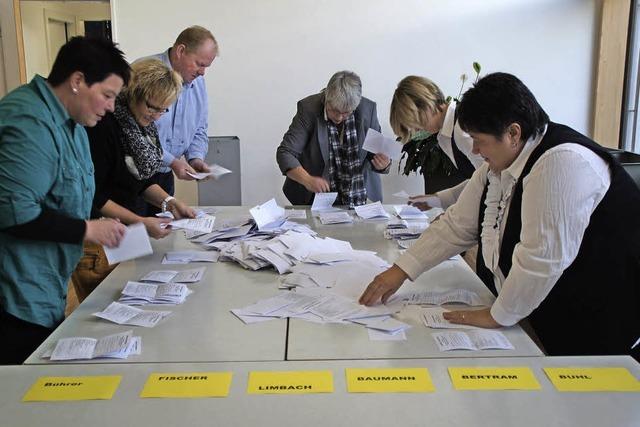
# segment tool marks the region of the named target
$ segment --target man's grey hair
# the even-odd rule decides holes
[[[341,112],[354,111],[358,106],[361,100],[362,94],[362,86],[360,77],[352,71],[339,71],[332,76],[327,85],[325,92],[325,101],[326,105]]]

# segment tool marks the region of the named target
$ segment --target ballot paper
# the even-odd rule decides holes
[[[59,340],[50,355],[46,354],[41,355],[43,358],[50,357],[51,361],[64,360],[73,360],[103,358],[116,358],[125,359],[133,352],[138,352],[141,347],[141,342],[139,337],[133,337],[131,330],[125,332],[106,336],[99,339],[84,337],[80,337],[64,338]]]
[[[364,318],[354,319],[350,319],[351,322],[361,324],[367,328],[381,331],[392,334],[409,329],[412,325],[407,324],[387,315],[388,316],[379,316]]]
[[[183,284],[175,283],[153,284],[129,281],[126,285],[118,302],[129,305],[164,304],[180,304],[184,302],[186,298],[191,292],[187,286]]]
[[[358,216],[364,219],[386,219],[390,217],[390,216],[385,210],[380,201],[376,202],[359,206],[355,206],[354,209]]]
[[[204,234],[207,233],[211,233],[213,229],[215,221],[215,216],[206,215],[199,218],[186,218],[172,221],[166,225],[170,226],[175,229],[182,229]]]
[[[253,207],[249,211],[255,222],[259,230],[266,228],[270,228],[281,225],[286,218],[284,208],[277,205],[276,201],[273,198],[261,205]]]
[[[392,195],[393,196],[397,198],[404,199],[409,199],[410,195],[404,190],[399,191],[401,192],[397,192]]]
[[[476,292],[465,289],[452,289],[454,290],[442,291],[421,291],[398,295],[409,304],[418,305],[426,304],[431,305],[440,305],[448,303],[460,303],[472,306],[479,306],[484,305],[482,300]]]
[[[424,195],[420,196],[412,196],[410,200],[411,203],[422,202],[427,204],[432,208],[442,208],[442,203],[440,198],[436,196],[428,195]]]
[[[423,220],[427,220],[427,215],[414,206],[408,205],[394,205],[393,207],[398,217],[405,220],[412,220],[416,219]]]
[[[452,323],[447,320],[443,317],[443,313],[451,311],[445,309],[441,307],[432,307],[428,308],[422,308],[420,311],[423,322],[426,326],[430,328],[441,329],[482,329],[477,327],[463,324],[458,324]]]
[[[498,349],[515,349],[503,333],[498,331],[484,329],[465,332],[459,331],[452,331],[431,333],[441,351],[460,350],[475,350]]]
[[[325,193],[315,193],[313,202],[311,207],[311,211],[320,211],[333,210],[333,204],[337,198],[338,192],[327,192]]]
[[[289,209],[285,210],[285,215],[287,219],[307,219],[307,215],[306,210],[302,209]]]
[[[345,223],[352,223],[353,219],[349,213],[345,211],[338,211],[336,212],[322,212],[319,217],[320,221],[324,225]]]
[[[402,341],[407,340],[405,330],[401,330],[397,332],[393,333],[389,333],[379,330],[371,329],[367,329],[368,334],[371,341]]]
[[[92,313],[94,316],[120,324],[148,327],[153,327],[163,319],[172,313],[169,311],[147,311],[116,302],[113,302],[101,312]]]
[[[197,180],[201,180],[210,177],[217,179],[226,174],[232,173],[232,171],[221,166],[216,164],[211,164],[213,165],[209,165],[210,172],[203,172],[197,173],[185,172],[190,176]]]
[[[213,251],[202,251],[194,250],[190,251],[188,250],[186,251],[171,251],[166,253],[162,260],[162,264],[185,264],[193,262],[217,262],[220,253]]]
[[[391,159],[396,160],[400,158],[402,153],[402,144],[396,141],[392,138],[386,137],[381,133],[369,127],[363,145],[363,149],[372,153],[382,153],[386,155]]]
[[[105,254],[110,265],[140,257],[154,253],[144,224],[140,223],[136,223],[127,227],[125,234],[118,247],[112,248],[104,247]]]
[[[180,271],[166,270],[152,271],[143,276],[139,281],[144,281],[166,283],[170,282],[177,283],[194,283],[199,282],[202,278],[206,269],[205,267],[199,267],[201,268],[189,269]]]

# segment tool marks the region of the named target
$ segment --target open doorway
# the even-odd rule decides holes
[[[62,1],[20,0],[20,13],[24,48],[25,72],[26,81],[30,81],[35,74],[47,76],[60,47],[72,37],[79,35],[89,35],[112,40],[111,27],[111,14],[109,1],[86,1],[72,0]]]

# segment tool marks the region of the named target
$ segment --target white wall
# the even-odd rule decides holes
[[[83,20],[109,20],[111,15],[109,2],[89,1],[21,1],[20,6],[22,19],[27,81],[31,80],[36,73],[44,76],[48,75],[50,68],[48,61],[47,46],[45,27],[45,10],[71,16]]]
[[[397,82],[407,74],[422,74],[436,81],[448,95],[457,95],[461,73],[472,74],[471,63],[478,60],[483,66],[483,73],[500,70],[516,74],[529,86],[553,120],[571,125],[583,133],[590,130],[594,60],[600,5],[599,0],[314,0],[182,0],[178,3],[167,0],[111,0],[115,37],[131,60],[167,49],[182,29],[193,24],[203,25],[213,32],[221,45],[221,54],[206,75],[210,101],[210,135],[238,135],[241,141],[243,204],[254,205],[276,194],[279,203],[287,203],[281,191],[283,179],[275,162],[275,151],[295,112],[296,101],[321,89],[335,70],[350,69],[362,76],[364,95],[376,101],[383,132],[391,134],[388,118],[390,101]],[[386,202],[392,202],[391,194],[403,188],[412,193],[422,193],[422,177],[397,175],[395,164],[390,175],[383,178]]]

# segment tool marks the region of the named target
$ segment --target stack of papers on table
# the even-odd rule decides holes
[[[231,310],[233,314],[247,324],[279,318],[298,318],[319,323],[344,323],[344,321],[369,318],[377,316],[389,316],[399,308],[383,306],[365,307],[350,299],[324,291],[306,292],[292,292],[288,291],[279,293],[273,297],[261,300],[244,308]]]
[[[193,292],[185,285],[177,283],[151,284],[132,281],[128,281],[118,302],[129,305],[140,305],[153,304],[157,305],[178,304],[183,303],[188,295]]]
[[[408,293],[402,293],[397,296],[404,300],[409,304],[417,305],[421,305],[425,304],[430,305],[441,305],[449,303],[456,303],[465,304],[471,306],[480,306],[485,304],[483,302],[476,292],[465,289],[452,289],[454,290],[442,291],[423,291]]]
[[[40,357],[49,358],[53,361],[64,360],[78,360],[102,358],[114,358],[125,359],[130,355],[137,355],[141,354],[141,337],[134,337],[131,330],[125,332],[107,336],[97,339],[86,337],[80,337],[64,338],[59,340],[53,349],[47,351]]]
[[[215,216],[205,215],[199,218],[188,218],[176,220],[170,222],[165,226],[170,226],[175,229],[182,229],[187,230],[193,232],[192,234],[199,234],[210,233],[213,229],[215,221]]]
[[[285,212],[285,217],[288,219],[307,219],[307,214],[305,209],[286,209]]]
[[[428,218],[426,214],[414,206],[408,205],[394,205],[393,207],[395,211],[397,216],[402,219],[409,220],[413,219],[416,220],[427,220]]]
[[[324,225],[335,224],[348,223],[352,223],[353,219],[349,213],[343,210],[338,211],[324,212],[320,212],[319,215],[320,222]]]
[[[509,341],[504,334],[498,331],[481,329],[466,332],[458,331],[452,331],[433,333],[432,335],[441,351],[460,350],[476,350],[499,349],[514,349],[514,347]]]
[[[254,220],[259,230],[276,228],[282,225],[286,220],[285,209],[277,205],[276,201],[273,198],[268,201],[251,209],[250,208],[250,213]]]
[[[92,313],[95,316],[119,324],[123,324],[137,326],[150,327],[154,326],[163,319],[172,313],[168,311],[147,311],[116,302],[113,302],[101,312]]]
[[[179,271],[168,270],[156,271],[152,271],[148,273],[139,280],[143,281],[166,283],[170,282],[177,283],[194,283],[199,282],[202,278],[206,269],[203,267],[190,269]]]
[[[358,216],[364,219],[388,219],[390,216],[385,210],[380,201],[376,202],[359,206],[355,206],[354,209]]]
[[[162,261],[162,264],[185,264],[193,262],[217,262],[220,253],[213,251],[200,251],[194,250],[190,251],[171,251],[166,253]]]

